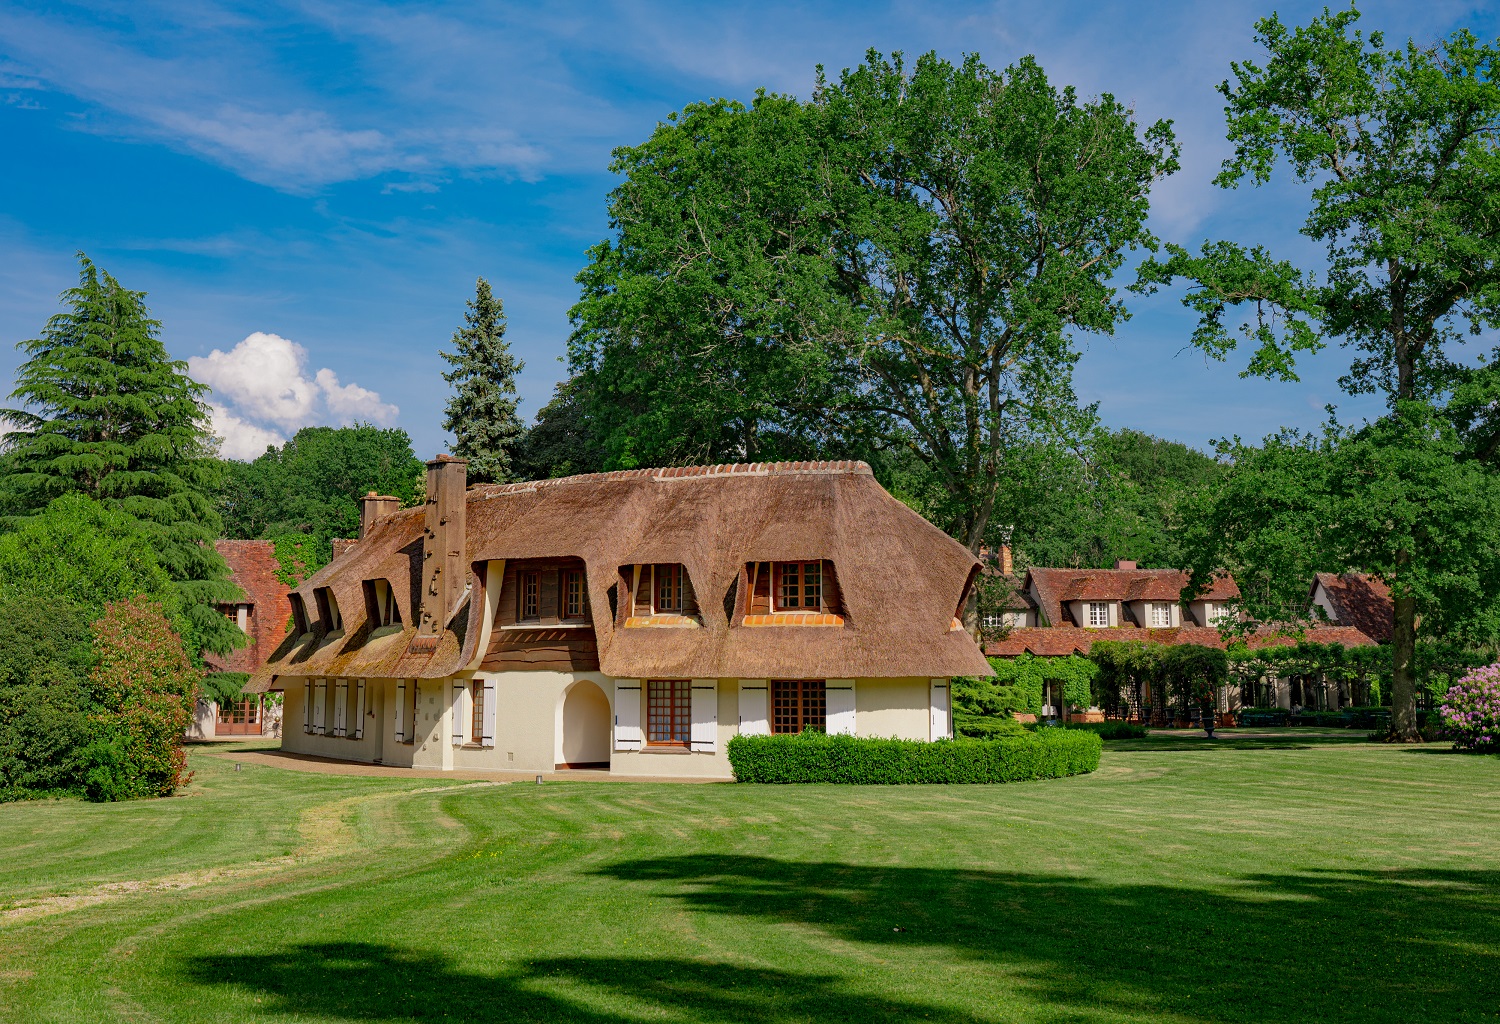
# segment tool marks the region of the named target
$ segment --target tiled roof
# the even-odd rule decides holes
[[[1320,583],[1334,611],[1332,618],[1339,625],[1355,627],[1380,643],[1388,642],[1392,632],[1393,604],[1388,585],[1379,578],[1365,574],[1349,572],[1343,574],[1317,573],[1315,587]]]
[[[1207,627],[1189,626],[1161,629],[1147,629],[1138,627],[1092,628],[1065,626],[1014,629],[1002,639],[985,644],[985,654],[992,657],[1014,657],[1024,653],[1040,656],[1065,656],[1071,654],[1087,654],[1094,643],[1102,641],[1138,641],[1170,645],[1193,644],[1223,649],[1228,646],[1219,630]],[[1248,638],[1248,646],[1254,648],[1295,645],[1299,640],[1323,644],[1336,643],[1346,647],[1369,646],[1376,642],[1356,628],[1332,626],[1328,627],[1310,627],[1293,636],[1266,627]]]
[[[1186,572],[1173,569],[1081,569],[1033,567],[1027,575],[1035,589],[1040,609],[1046,620],[1056,628],[1067,624],[1061,605],[1073,601],[1177,601],[1189,578]],[[1226,573],[1214,578],[1207,590],[1195,598],[1200,600],[1223,601],[1239,598],[1240,593],[1233,579]]]
[[[214,546],[230,566],[232,580],[245,594],[243,603],[251,605],[249,617],[249,644],[225,656],[207,655],[206,662],[211,671],[254,673],[285,638],[291,611],[287,587],[276,576],[279,567],[272,540],[217,540]]]

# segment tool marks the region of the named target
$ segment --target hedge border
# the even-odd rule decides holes
[[[868,785],[920,784],[989,784],[1065,777],[1097,770],[1103,741],[1092,731],[1058,729],[988,740],[964,738],[931,742],[810,733],[774,736],[733,736],[728,745],[728,757],[737,782],[768,784],[822,783]]]

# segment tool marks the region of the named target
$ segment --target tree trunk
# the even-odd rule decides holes
[[[1421,737],[1417,726],[1416,709],[1416,681],[1415,662],[1416,606],[1415,596],[1395,596],[1394,603],[1392,639],[1393,673],[1391,715],[1388,739],[1397,742],[1421,742]],[[1399,565],[1409,561],[1409,554],[1398,557]]]

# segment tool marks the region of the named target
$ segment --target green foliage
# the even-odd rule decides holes
[[[1011,720],[1016,713],[1041,715],[1045,680],[1062,682],[1064,699],[1071,706],[1086,708],[1093,705],[1092,682],[1098,671],[1093,662],[1081,656],[1039,657],[1024,653],[1014,658],[989,658],[995,674],[989,678],[956,677],[951,681],[955,731],[964,735],[983,735]]]
[[[159,323],[150,318],[142,293],[127,290],[80,253],[80,285],[63,293],[65,310],[50,319],[40,338],[19,343],[27,358],[17,372],[12,398],[23,405],[4,413],[17,427],[6,435],[11,448],[4,462],[6,503],[20,514],[37,514],[59,496],[78,493],[137,519],[176,592],[175,613],[183,622],[195,654],[203,649],[226,654],[244,641],[242,635],[215,610],[215,604],[240,596],[229,579],[227,565],[212,547],[221,525],[207,495],[216,486],[218,474],[203,396],[207,389],[188,378],[184,362],[171,360],[159,340]]]
[[[1229,658],[1224,650],[1193,644],[1168,645],[1138,641],[1100,641],[1092,644],[1088,658],[1098,667],[1097,688],[1100,705],[1117,712],[1132,702],[1157,707],[1172,705],[1183,708],[1191,706],[1211,707],[1229,678]]]
[[[141,594],[173,603],[177,595],[165,570],[159,565],[152,537],[133,516],[77,493],[56,498],[40,513],[21,521],[17,529],[0,537],[0,598],[13,603],[24,599],[66,602],[88,611],[91,619],[101,614],[107,604]]]
[[[82,609],[53,598],[30,596],[0,598],[0,800],[77,789],[82,771],[80,752],[91,738],[87,715],[92,705],[84,683],[93,660],[88,614]]]
[[[190,722],[203,675],[193,668],[181,641],[157,606],[143,597],[111,604],[93,628],[96,661],[87,682],[95,705],[93,741],[83,755],[87,763],[85,786],[90,799],[109,800],[169,795],[187,782],[182,737]]]
[[[987,784],[1063,777],[1097,770],[1102,744],[1097,734],[1045,729],[1035,733],[988,740],[962,739],[931,742],[810,733],[774,736],[734,736],[728,744],[728,756],[737,781],[753,783],[826,783],[868,785],[915,784]]]
[[[280,448],[272,448],[251,462],[228,462],[218,501],[229,538],[275,539],[283,581],[292,586],[331,560],[331,539],[357,537],[360,519],[360,499],[370,491],[397,497],[404,508],[424,500],[425,468],[413,453],[408,435],[400,429],[381,429],[367,423],[346,427],[311,427],[302,429]]]
[[[1215,486],[1225,471],[1214,458],[1183,444],[1159,439],[1135,430],[1098,431],[1077,451],[1061,448],[1033,461],[1033,468],[1022,475],[1024,492],[1010,495],[1009,506],[997,512],[1014,525],[1009,538],[1020,566],[1073,566],[1081,568],[1111,568],[1118,559],[1131,559],[1146,568],[1179,568],[1189,559],[1182,535],[1183,512],[1196,492]]]
[[[1056,89],[1031,58],[996,73],[972,56],[957,66],[928,53],[911,66],[871,51],[863,65],[830,82],[821,76],[812,102],[761,93],[750,107],[724,101],[690,105],[640,146],[617,151],[614,170],[626,179],[610,196],[615,238],[592,248],[573,318],[569,363],[582,380],[609,466],[905,453],[926,469],[902,497],[973,548],[986,538],[1001,491],[1016,487],[1026,448],[1075,438],[1093,424],[1092,410],[1078,410],[1071,385],[1074,331],[1110,332],[1125,312],[1109,282],[1130,248],[1155,245],[1145,226],[1150,184],[1177,167],[1175,142],[1165,121],[1142,129],[1111,95],[1080,103],[1071,89]]]
[[[535,423],[518,440],[512,449],[512,470],[517,479],[547,479],[602,471],[606,465],[607,455],[589,418],[589,410],[593,404],[583,397],[584,381],[575,377],[558,383],[551,401],[538,411]]]
[[[1149,735],[1150,730],[1145,726],[1118,720],[1110,720],[1103,722],[1071,722],[1066,724],[1066,728],[1093,732],[1103,740],[1142,739]]]
[[[199,694],[202,699],[211,701],[222,706],[240,699],[244,696],[242,692],[250,677],[249,673],[235,672],[208,672],[203,675]]]
[[[443,428],[454,434],[453,454],[468,460],[468,479],[475,482],[503,482],[514,478],[510,451],[525,430],[517,414],[515,378],[525,365],[514,357],[504,337],[506,325],[502,302],[494,296],[488,281],[478,278],[475,297],[467,303],[465,326],[454,333],[452,340],[454,351],[439,353],[454,369],[443,373],[443,379],[455,388],[446,405]]]
[[[1194,343],[1219,359],[1238,346],[1224,319],[1231,309],[1254,312],[1244,331],[1255,347],[1245,373],[1294,380],[1296,358],[1334,338],[1359,352],[1340,384],[1349,394],[1385,394],[1391,414],[1338,444],[1351,457],[1329,481],[1338,518],[1329,530],[1343,542],[1349,567],[1380,574],[1393,591],[1392,736],[1416,740],[1414,648],[1417,618],[1442,630],[1461,616],[1448,595],[1481,596],[1483,627],[1494,637],[1497,618],[1489,609],[1499,503],[1493,487],[1469,461],[1493,462],[1494,419],[1483,400],[1497,385],[1492,367],[1465,367],[1450,352],[1469,335],[1500,326],[1500,157],[1500,44],[1482,44],[1464,29],[1435,44],[1387,48],[1383,34],[1357,31],[1360,13],[1325,10],[1304,27],[1289,29],[1275,14],[1255,24],[1267,61],[1232,63],[1234,81],[1221,84],[1233,153],[1216,181],[1224,187],[1266,182],[1280,165],[1312,188],[1303,233],[1327,252],[1323,274],[1306,273],[1267,253],[1228,242],[1206,243],[1198,256],[1171,246],[1166,261],[1146,260],[1136,288],[1147,291],[1181,278],[1191,283],[1185,303],[1201,315]],[[1371,500],[1341,501],[1351,492]],[[1439,408],[1450,397],[1457,409]]]

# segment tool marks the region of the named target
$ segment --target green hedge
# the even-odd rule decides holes
[[[737,781],[759,783],[911,784],[916,783],[999,783],[1069,776],[1097,769],[1103,742],[1092,732],[1058,729],[996,739],[960,739],[931,742],[808,733],[792,736],[734,736],[728,744],[728,757]]]

